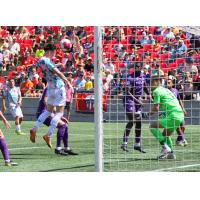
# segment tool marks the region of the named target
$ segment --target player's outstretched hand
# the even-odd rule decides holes
[[[11,127],[11,126],[7,120],[2,122],[4,123],[4,124],[7,129],[10,129]]]

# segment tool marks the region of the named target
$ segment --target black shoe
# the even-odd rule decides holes
[[[19,166],[17,165],[19,164],[12,161],[8,161],[10,162],[5,161],[5,166],[11,167],[12,166]]]
[[[136,150],[142,153],[146,153],[147,152],[140,147],[142,146],[134,146],[134,150]]]
[[[73,152],[73,150],[72,149],[66,150],[63,151],[69,155],[80,155],[77,153]]]
[[[61,150],[55,149],[55,154],[64,155],[62,156],[67,156],[69,154],[67,153],[62,149]]]
[[[126,152],[128,152],[128,145],[124,144],[122,144],[121,147],[122,150]]]

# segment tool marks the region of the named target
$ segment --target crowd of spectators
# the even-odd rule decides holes
[[[138,65],[144,73],[149,81],[152,74],[158,74],[164,76],[163,84],[166,84],[168,78],[172,80],[181,93],[183,99],[191,99],[195,98],[199,101],[200,81],[200,34],[185,32],[180,28],[176,27],[141,26],[117,27],[114,26],[110,27],[102,27],[103,40],[103,60],[102,64],[103,86],[105,92],[111,91],[114,94],[119,94],[123,85],[127,74],[133,72],[136,65]],[[4,82],[11,77],[15,79],[16,85],[20,87],[23,96],[34,97],[39,97],[45,86],[45,81],[42,77],[41,71],[33,66],[36,61],[44,55],[44,45],[52,41],[56,46],[56,53],[54,61],[62,72],[71,77],[73,86],[76,91],[92,91],[94,86],[94,27],[90,26],[67,26],[63,27],[53,26],[0,26],[0,83],[2,86]]]

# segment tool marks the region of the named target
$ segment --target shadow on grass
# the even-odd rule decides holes
[[[90,167],[94,167],[94,164],[89,164],[85,165],[73,166],[71,167],[61,168],[46,170],[42,170],[38,172],[52,172],[64,170],[76,169]]]

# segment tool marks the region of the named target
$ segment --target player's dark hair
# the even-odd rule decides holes
[[[45,43],[44,50],[45,52],[49,51],[53,51],[57,49],[56,48],[54,44],[52,43],[47,43],[46,45]]]

